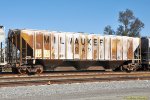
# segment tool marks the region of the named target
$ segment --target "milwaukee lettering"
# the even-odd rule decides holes
[[[62,37],[60,37],[60,44],[64,44],[63,40],[62,42]]]
[[[94,46],[97,46],[97,42],[98,44],[97,39],[95,39],[93,40]]]
[[[87,39],[88,44],[92,45],[91,40],[92,39]]]
[[[76,37],[75,42],[75,44],[79,44],[79,41]]]
[[[100,38],[100,46],[102,46],[103,42],[102,38],[101,40]]]
[[[50,39],[49,36],[44,35],[44,43],[49,43]]]
[[[85,39],[82,39],[81,37],[81,44],[84,45],[85,45]]]

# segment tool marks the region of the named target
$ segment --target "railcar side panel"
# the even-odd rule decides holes
[[[92,60],[92,35],[88,35],[87,38],[87,60]]]
[[[139,38],[133,38],[133,45],[134,43],[133,48],[133,52],[135,52],[135,50],[139,47],[140,43],[140,42]]]
[[[112,36],[111,37],[111,60],[116,60],[117,58],[117,42],[116,39],[117,41],[116,37]]]
[[[35,59],[42,59],[43,57],[43,32],[37,31],[35,34],[35,42],[36,40],[35,45]]]
[[[134,59],[139,59],[139,54],[140,50],[139,52],[140,44],[140,39],[138,38],[133,38],[133,47]]]
[[[58,59],[58,33],[54,32],[52,32],[51,35],[51,59]]]
[[[92,40],[93,42],[92,46],[93,44],[93,53],[92,51],[93,55],[93,60],[98,60],[99,55],[98,57],[99,48],[98,46],[99,46],[98,40],[98,36],[97,35],[93,35],[92,39],[93,38]]]
[[[122,57],[123,51],[123,44],[122,37],[121,36],[117,36],[116,38],[117,44],[117,60],[122,60],[122,59],[123,55]]]
[[[105,44],[104,40],[104,36],[99,36],[99,60],[104,60],[104,42]]]
[[[109,36],[105,36],[105,60],[110,60],[110,51],[111,53],[110,48],[110,37]]]
[[[133,58],[133,38],[132,37],[128,37],[127,45],[129,46],[127,46],[128,48],[127,54],[128,60],[132,60]]]
[[[80,37],[81,38],[80,45],[80,59],[81,59],[85,60],[87,57],[87,36],[85,34],[81,34]]]
[[[66,36],[66,59],[73,59],[74,57],[73,56],[74,52],[73,41],[74,43],[73,38],[73,33],[67,33]]]
[[[59,33],[59,59],[66,59],[66,55],[65,57],[66,53],[65,55],[66,51],[65,53],[66,49],[66,38],[65,33]]]
[[[123,60],[127,60],[128,59],[127,56],[128,42],[127,44],[128,38],[125,36],[123,36]]]
[[[21,35],[24,40],[28,43],[31,48],[34,48],[34,32],[33,31],[29,31],[23,30],[22,32],[21,30]]]
[[[43,59],[50,59],[51,58],[50,53],[51,45],[50,41],[51,43],[50,33],[48,32],[44,32],[43,35],[44,35],[43,38],[44,41],[42,42],[44,43],[43,48]]]
[[[80,40],[80,34],[78,32],[77,34],[73,34],[74,36],[74,59],[80,59],[80,42],[81,38]]]

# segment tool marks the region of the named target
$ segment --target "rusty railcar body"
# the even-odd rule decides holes
[[[10,46],[11,45],[16,48],[16,55],[14,58],[10,57],[8,57],[8,63],[13,63],[15,67],[19,69],[19,72],[24,72],[28,71],[30,72],[33,70],[40,73],[44,70],[54,70],[56,67],[61,66],[72,66],[76,68],[78,70],[85,70],[90,67],[93,66],[102,66],[106,69],[113,69],[119,68],[127,70],[135,70],[141,62],[141,43],[140,38],[135,38],[123,36],[113,36],[109,35],[103,36],[96,34],[75,33],[71,32],[61,32],[49,31],[39,30],[19,29],[12,29],[14,30],[9,30],[8,38],[9,44],[9,48]],[[8,50],[9,53],[11,53],[11,50]]]

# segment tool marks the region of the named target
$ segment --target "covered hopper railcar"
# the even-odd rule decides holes
[[[121,68],[121,70],[136,70],[141,62],[141,43],[140,38],[136,38],[123,36],[112,36],[110,35],[102,36],[98,34],[72,33],[74,32],[61,32],[49,31],[39,30],[19,29],[12,29],[14,30],[9,30],[8,39],[8,49],[9,55],[12,55],[12,47],[14,51],[13,58],[12,56],[8,56],[8,61],[9,63],[14,65],[14,68],[17,68],[20,73],[33,72],[41,73],[44,70],[54,70],[56,67],[61,66],[73,66],[78,70],[85,70],[89,67],[94,66],[102,66],[106,69],[110,69],[114,70],[117,68]]]

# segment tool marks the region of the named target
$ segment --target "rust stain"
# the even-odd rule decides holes
[[[30,34],[27,32],[22,32],[21,35],[23,39],[27,42],[32,49],[33,49],[33,36],[35,35],[31,34],[31,31]]]
[[[116,45],[117,40],[116,39],[112,39],[112,46],[111,44],[112,52],[112,56],[111,54],[113,61],[115,59],[116,61],[117,55],[117,43]]]
[[[81,37],[80,48],[80,53],[81,51],[80,58],[82,59],[86,59],[86,55],[87,49],[86,50],[87,45],[86,47],[87,42],[86,38],[87,39],[85,34],[85,37]]]
[[[35,58],[39,59],[37,58],[42,58],[43,56],[43,33],[41,32],[37,32],[36,35],[36,43],[35,43],[37,51],[36,50],[37,57]]]
[[[44,43],[43,48],[44,49],[43,52],[43,58],[48,59],[50,59],[50,34],[48,33],[46,34],[42,34],[44,35],[43,40],[44,38],[43,43]]]
[[[97,36],[93,36],[93,40],[92,38],[93,42],[93,60],[97,60],[98,58],[98,40]]]
[[[52,32],[51,37],[51,59],[54,59],[55,58],[55,54],[54,51],[55,53],[54,45],[54,41],[53,43],[54,39],[54,36]]]
[[[133,59],[133,40],[132,39],[128,39],[128,48],[127,55],[128,59]]]

